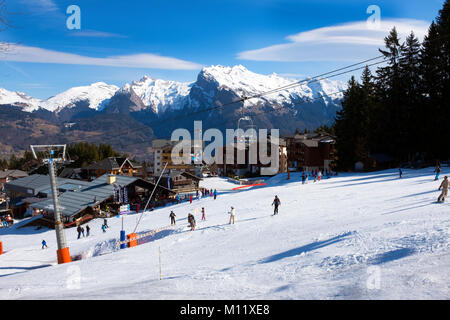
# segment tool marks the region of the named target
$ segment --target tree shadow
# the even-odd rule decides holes
[[[411,255],[415,253],[416,251],[415,249],[411,248],[403,248],[399,249],[393,250],[379,254],[372,258],[368,260],[368,264],[377,265],[382,264],[400,259]]]
[[[309,244],[273,255],[265,258],[259,261],[260,264],[270,263],[294,256],[299,255],[305,252],[309,252],[315,250],[337,243],[344,240],[349,236],[353,234],[353,232],[349,232],[342,234],[326,240],[314,242]]]
[[[406,211],[419,208],[426,207],[430,205],[430,203],[426,203],[426,204],[410,207],[405,208],[401,209],[388,212],[382,213],[382,215],[390,214],[395,213]]]
[[[12,273],[1,275],[0,274],[0,278],[3,277],[11,276],[13,275],[22,273],[33,270],[38,269],[44,268],[52,266],[51,264],[45,264],[47,265],[42,265],[30,267],[0,267],[0,270],[25,270]]]

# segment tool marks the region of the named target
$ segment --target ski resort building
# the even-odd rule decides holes
[[[180,172],[189,172],[194,175],[201,175],[201,165],[196,165],[191,161],[194,154],[194,145],[190,145],[189,147],[191,151],[189,155],[190,162],[188,163],[176,164],[172,159],[172,150],[178,142],[164,139],[157,139],[152,141],[152,148],[154,152],[154,168],[153,172],[154,176],[159,176],[161,173],[166,163],[167,163],[166,171],[172,170]],[[181,152],[180,157],[184,156]]]
[[[8,182],[16,179],[21,178],[28,176],[28,173],[20,170],[10,170],[7,169],[0,171],[0,188],[3,188],[4,184]]]
[[[322,133],[313,133],[311,134],[297,134],[293,136],[285,136],[287,149],[288,164],[290,168],[295,168],[300,171],[321,170],[332,170],[332,164],[335,159],[335,143],[336,141],[334,136]]]
[[[203,179],[188,172],[171,172],[162,176],[160,181],[160,185],[164,186],[178,193],[186,193],[195,191],[199,190],[199,183]]]
[[[109,157],[102,160],[92,164],[82,169],[87,170],[87,176],[91,178],[97,178],[105,174],[121,175],[134,176],[139,173],[139,170],[143,167],[126,158],[122,157]]]
[[[269,170],[270,164],[262,164],[259,154],[259,143],[256,148],[257,156],[256,163],[251,163],[250,158],[251,147],[248,142],[242,143],[233,143],[225,145],[221,150],[223,157],[222,164],[217,164],[218,174],[222,176],[236,176],[240,177],[245,176],[274,175],[287,171],[287,152],[285,140],[280,138],[278,144],[275,148],[277,151],[278,164],[274,170]],[[272,147],[271,142],[268,142],[267,151],[270,154]],[[240,161],[238,154],[242,154],[244,161]]]
[[[135,177],[120,175],[113,175],[105,174],[91,182],[69,179],[57,178],[59,196],[59,200],[63,223],[68,227],[73,226],[79,222],[83,222],[96,217],[106,214],[115,215],[121,213],[121,208],[125,204],[129,204],[131,209],[143,208],[151,192],[156,187],[154,183]],[[39,199],[33,203],[29,204],[29,208],[43,215],[39,222],[53,228],[54,219],[53,215],[54,211],[49,177],[45,175],[33,175],[22,179],[18,179],[5,185],[8,194],[18,200],[22,198],[33,196]],[[154,199],[168,199],[175,196],[177,193],[159,185],[155,189]]]

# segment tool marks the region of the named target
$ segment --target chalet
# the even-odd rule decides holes
[[[28,176],[28,173],[25,172],[20,170],[10,170],[6,169],[1,171],[0,172],[0,188],[3,188],[4,184],[8,182],[16,179],[21,178]]]
[[[174,191],[178,193],[184,193],[191,192],[199,190],[199,184],[202,179],[188,172],[170,172],[170,174],[165,174],[161,176],[160,185],[167,187]]]
[[[156,185],[154,183],[135,177],[120,175],[114,175],[104,174],[104,175],[90,182],[86,181],[57,178],[59,199],[63,221],[66,226],[73,226],[75,222],[88,217],[94,217],[100,207],[105,210],[107,207],[112,214],[120,213],[120,204],[139,204],[141,209]],[[30,208],[43,214],[43,218],[48,226],[52,226],[53,212],[53,203],[49,176],[43,175],[33,175],[28,177],[16,180],[5,184],[6,191],[14,201],[21,205],[25,204],[25,210]],[[155,198],[165,198],[175,197],[176,193],[168,189],[158,185],[154,195]],[[119,193],[123,195],[119,197]]]
[[[288,164],[291,169],[293,167],[301,171],[303,170],[307,171],[314,170],[332,170],[332,163],[335,158],[335,137],[331,135],[323,133],[314,133],[312,134],[297,134],[293,136],[288,136],[284,137],[286,141]]]
[[[132,162],[128,158],[120,157],[109,157],[85,167],[83,169],[87,171],[87,175],[91,178],[97,178],[105,174],[121,175],[134,176],[138,173],[142,166]]]

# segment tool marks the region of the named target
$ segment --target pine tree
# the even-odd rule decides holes
[[[429,28],[428,33],[425,37],[423,43],[420,60],[421,90],[423,93],[424,100],[422,116],[422,133],[427,141],[425,145],[425,149],[430,157],[435,159],[446,155],[442,154],[438,137],[442,136],[445,126],[441,115],[445,113],[443,102],[444,82],[444,67],[443,69],[444,62],[442,58],[442,42],[439,37],[438,26],[433,22]]]

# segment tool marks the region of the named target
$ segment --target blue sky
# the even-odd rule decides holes
[[[342,1],[320,0],[195,0],[191,1],[163,0],[118,1],[108,0],[6,0],[6,11],[10,27],[0,33],[0,42],[10,43],[10,50],[6,53],[0,53],[0,87],[13,91],[22,91],[32,96],[43,99],[75,86],[86,85],[99,81],[120,86],[146,75],[156,78],[181,81],[194,81],[202,66],[242,64],[252,71],[265,74],[276,73],[287,77],[298,78],[315,75],[378,55],[377,48],[381,46],[383,38],[392,25],[396,25],[404,35],[413,29],[421,38],[425,33],[428,25],[437,15],[443,4],[444,0],[372,1],[350,0]],[[69,16],[66,12],[69,5],[77,5],[81,11],[81,30],[69,30],[66,26],[66,21]],[[369,29],[366,20],[372,15],[367,13],[369,5],[377,5],[381,11],[380,25],[375,29]],[[340,80],[346,80],[349,76],[341,76]]]

